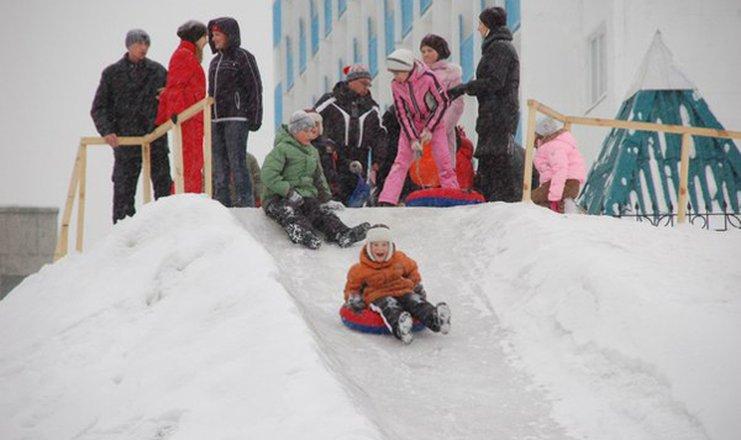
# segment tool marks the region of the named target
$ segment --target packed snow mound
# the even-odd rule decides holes
[[[28,278],[0,304],[0,437],[4,439],[122,439],[381,438],[374,426],[356,411],[339,384],[325,366],[308,329],[276,277],[276,267],[270,255],[236,222],[227,208],[199,196],[168,197],[144,208],[133,218],[119,223],[105,240],[83,255],[72,255]]]
[[[242,438],[371,439],[432,438],[461,439],[736,439],[741,431],[741,288],[741,274],[736,266],[741,257],[741,235],[733,231],[721,234],[687,228],[665,229],[608,218],[557,214],[531,205],[498,203],[446,209],[381,208],[345,210],[339,214],[349,225],[364,221],[391,225],[398,247],[417,261],[430,301],[447,301],[453,312],[453,330],[447,336],[423,332],[407,347],[390,337],[355,333],[343,327],[337,314],[347,269],[358,259],[359,245],[345,250],[329,244],[314,252],[289,243],[283,231],[258,209],[228,210],[198,195],[162,198],[114,227],[112,234],[83,255],[71,255],[22,282],[0,305],[0,439],[233,439]]]

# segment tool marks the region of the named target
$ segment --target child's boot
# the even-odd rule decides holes
[[[448,334],[450,330],[450,325],[451,313],[449,308],[445,302],[441,302],[437,304],[436,309],[435,317],[436,323],[439,329],[440,333],[444,334]]]
[[[355,243],[364,239],[368,230],[369,230],[371,225],[367,221],[352,228],[348,228],[343,232],[338,234],[336,240],[339,246],[343,248],[348,247]]]
[[[403,342],[406,345],[410,344],[413,339],[412,329],[413,325],[413,319],[409,312],[404,311],[400,314],[397,325],[395,331],[395,336]]]

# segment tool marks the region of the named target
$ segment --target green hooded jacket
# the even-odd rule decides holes
[[[318,198],[322,203],[331,199],[331,195],[321,164],[318,152],[313,145],[301,145],[288,131],[287,126],[283,125],[277,132],[273,148],[264,161],[261,172],[261,176],[263,187],[263,195],[262,199],[264,204],[273,196],[286,197],[292,188],[303,197]]]

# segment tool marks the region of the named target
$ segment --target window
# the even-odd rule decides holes
[[[375,77],[378,72],[378,40],[376,30],[376,25],[375,20],[371,17],[369,17],[367,27],[368,25],[368,58],[369,70],[372,77]]]
[[[282,35],[282,19],[281,15],[282,13],[281,0],[275,0],[273,4],[273,44],[276,48],[280,43]]]
[[[513,32],[519,29],[520,25],[520,0],[506,0],[505,7],[507,14],[507,25],[509,29]]]
[[[286,89],[289,90],[293,87],[294,82],[293,73],[293,62],[292,41],[289,35],[285,37],[286,43],[286,85],[287,85]]]
[[[283,97],[282,84],[278,83],[275,88],[274,93],[274,103],[275,107],[274,112],[274,125],[277,130],[282,123],[283,105]]]
[[[394,51],[395,47],[395,6],[393,0],[384,0],[384,20],[385,42],[385,54],[388,55]]]
[[[338,0],[338,17],[340,17],[346,12],[347,8],[347,0]]]
[[[598,103],[603,98],[607,91],[606,46],[606,33],[604,25],[589,37],[588,42],[588,56],[589,78],[589,104],[592,106]]]
[[[306,28],[304,19],[299,19],[299,57],[300,73],[302,73],[306,70],[307,64],[307,55],[306,32]]]
[[[342,81],[344,77],[344,72],[343,72],[345,65],[344,61],[341,57],[339,60],[338,58],[338,81]]]
[[[325,75],[324,78],[324,93],[329,93],[331,88],[331,82],[328,76]]]
[[[319,22],[318,11],[316,7],[316,0],[310,0],[310,8],[311,30],[311,39],[312,55],[314,55],[318,52],[319,48]]]
[[[432,3],[432,0],[420,0],[420,15],[422,15],[428,10]]]
[[[324,0],[324,24],[325,28],[324,33],[326,37],[331,33],[332,27],[332,19],[333,21],[332,13],[332,0]]]
[[[402,29],[402,36],[406,37],[411,30],[413,25],[413,0],[401,0],[401,7]]]
[[[464,18],[464,15],[459,15],[459,29],[460,51],[460,63],[462,70],[462,79],[464,83],[472,79],[474,68],[474,40],[472,27],[468,19]]]
[[[360,44],[357,38],[353,38],[353,64],[362,63],[362,51],[360,45]]]

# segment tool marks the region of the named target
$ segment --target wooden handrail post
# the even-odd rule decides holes
[[[173,129],[174,133],[174,142],[175,176],[175,194],[182,194],[184,191],[183,168],[183,159],[182,136],[182,127],[180,121],[178,121]]]
[[[143,187],[143,203],[146,204],[151,202],[152,196],[151,163],[151,143],[143,143],[141,149],[142,147],[142,151]]]
[[[81,143],[80,148],[80,156],[81,154],[78,191],[78,205],[77,220],[76,243],[76,250],[81,253],[83,249],[84,233],[85,208],[86,196],[85,194],[86,190],[86,179],[87,145]]]
[[[686,214],[688,194],[689,157],[689,153],[691,137],[689,133],[682,134],[681,151],[680,174],[680,179],[678,193],[677,222],[681,224],[686,222]]]
[[[204,135],[203,146],[203,155],[204,159],[203,172],[205,193],[211,198],[213,197],[212,166],[212,127],[211,108],[212,98],[208,98],[205,102],[203,109]]]
[[[75,196],[79,181],[81,154],[81,150],[85,144],[82,140],[78,148],[70,180],[64,209],[58,238],[54,256],[54,261],[58,260],[66,255],[68,251],[68,245],[69,227]]]
[[[526,149],[524,165],[523,182],[523,190],[522,201],[531,201],[531,193],[533,158],[533,153],[535,138],[535,129],[537,108],[536,110],[537,103],[533,100],[528,100],[528,121],[526,139]]]

